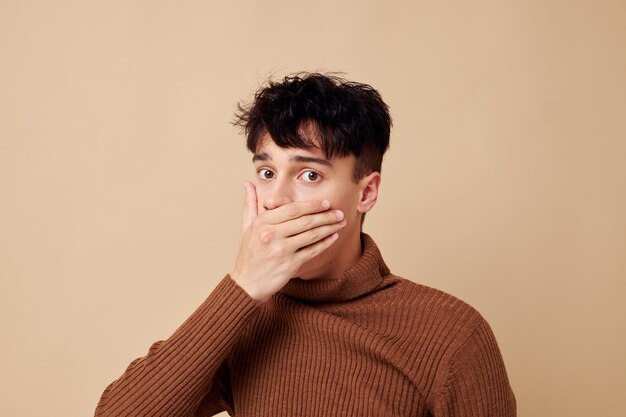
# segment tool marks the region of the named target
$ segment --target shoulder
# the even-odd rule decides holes
[[[495,410],[504,407],[509,411],[500,415],[512,415],[508,412],[515,409],[515,401],[507,377],[502,358],[494,335],[490,326],[477,309],[459,298],[441,290],[421,284],[390,273],[384,280],[387,299],[394,300],[398,307],[396,314],[400,315],[409,325],[404,329],[409,341],[416,349],[407,355],[407,366],[417,386],[421,387],[426,394],[429,405],[434,408],[445,406],[457,406],[450,397],[455,395],[471,397],[476,393],[462,391],[473,381],[481,381],[481,389],[487,390],[488,403]],[[430,375],[426,383],[419,378],[424,375]],[[503,400],[498,402],[494,398]]]
[[[484,320],[479,311],[467,302],[451,294],[436,288],[421,284],[394,274],[390,274],[384,277],[382,286],[386,291],[387,298],[395,304],[399,306],[416,320],[425,320],[439,322],[447,327],[466,327],[471,331],[475,330]]]
[[[477,309],[465,301],[442,290],[418,283],[394,274],[388,274],[383,281],[384,305],[390,306],[386,313],[392,315],[404,324],[400,326],[405,342],[419,346],[421,352],[439,362],[448,360],[475,335],[477,331],[486,325],[486,321]]]

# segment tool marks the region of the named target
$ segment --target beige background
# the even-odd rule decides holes
[[[303,70],[335,70],[377,87],[391,107],[394,120],[391,148],[385,159],[380,201],[366,219],[365,228],[377,241],[387,262],[395,274],[450,292],[478,308],[495,330],[517,398],[519,416],[626,416],[625,306],[626,246],[626,4],[622,1],[354,1],[350,2],[68,1],[1,1],[0,6],[0,301],[2,332],[0,372],[0,413],[4,416],[91,416],[101,392],[156,340],[167,338],[205,298],[232,265],[237,245],[244,181],[254,174],[240,134],[229,124],[236,101],[247,98],[268,75]]]

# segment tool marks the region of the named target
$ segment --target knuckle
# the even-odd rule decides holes
[[[294,259],[288,259],[290,260],[286,260],[283,265],[285,269],[285,270],[289,271],[296,270],[300,267],[300,263],[298,262]]]
[[[308,255],[311,257],[313,257],[319,254],[319,248],[318,246],[314,246],[314,247],[309,248]]]
[[[300,219],[300,221],[302,229],[306,230],[311,229],[314,225],[314,219],[310,216],[305,216]]]
[[[250,227],[254,230],[259,230],[263,224],[263,222],[259,217],[255,217],[257,218],[253,219],[250,225]]]
[[[311,240],[315,241],[319,240],[320,236],[320,234],[319,230],[315,229],[314,229],[307,231],[308,236]]]
[[[286,249],[281,245],[275,245],[272,249],[271,253],[272,257],[277,258],[281,258],[285,256],[286,254]]]
[[[286,208],[286,212],[289,217],[293,217],[297,216],[299,212],[298,207],[294,205],[291,205]]]
[[[275,234],[273,230],[266,229],[266,230],[261,231],[259,235],[259,238],[261,242],[266,244],[271,242],[274,237],[274,233]]]

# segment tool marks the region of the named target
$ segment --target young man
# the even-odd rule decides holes
[[[498,346],[489,325],[474,308],[452,296],[392,274],[371,236],[362,232],[363,217],[376,204],[383,155],[388,148],[391,119],[386,105],[373,87],[315,73],[290,76],[261,88],[249,106],[239,108],[237,124],[244,128],[257,175],[255,183],[246,182],[240,248],[233,268],[186,321],[167,340],[155,342],[144,357],[133,360],[122,376],[107,387],[96,408],[96,416],[210,416],[226,410],[232,416],[516,416],[516,405]]]

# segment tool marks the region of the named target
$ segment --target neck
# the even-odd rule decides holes
[[[348,236],[345,236],[346,240],[343,244],[338,255],[337,260],[329,274],[328,279],[336,279],[362,256],[362,245],[360,237],[360,233],[352,233]],[[332,245],[329,250],[333,250]],[[339,240],[335,243],[339,243]]]
[[[301,268],[297,275],[300,279],[307,280],[333,280],[339,278],[345,270],[355,263],[363,255],[360,232],[358,232],[340,234],[336,242],[331,245],[328,249],[319,256],[310,261]],[[328,252],[335,253],[331,261],[325,256]]]
[[[372,238],[366,234],[359,235],[355,238],[344,233],[345,239],[341,245],[324,252],[316,259],[319,270],[310,262],[304,265],[302,271],[306,270],[308,274],[289,281],[279,292],[283,295],[307,302],[338,302],[347,301],[374,291],[380,286],[384,277],[391,272],[384,262],[379,250]],[[363,250],[360,249],[362,237]],[[356,256],[357,260],[350,260]],[[341,242],[337,241],[333,246]]]

